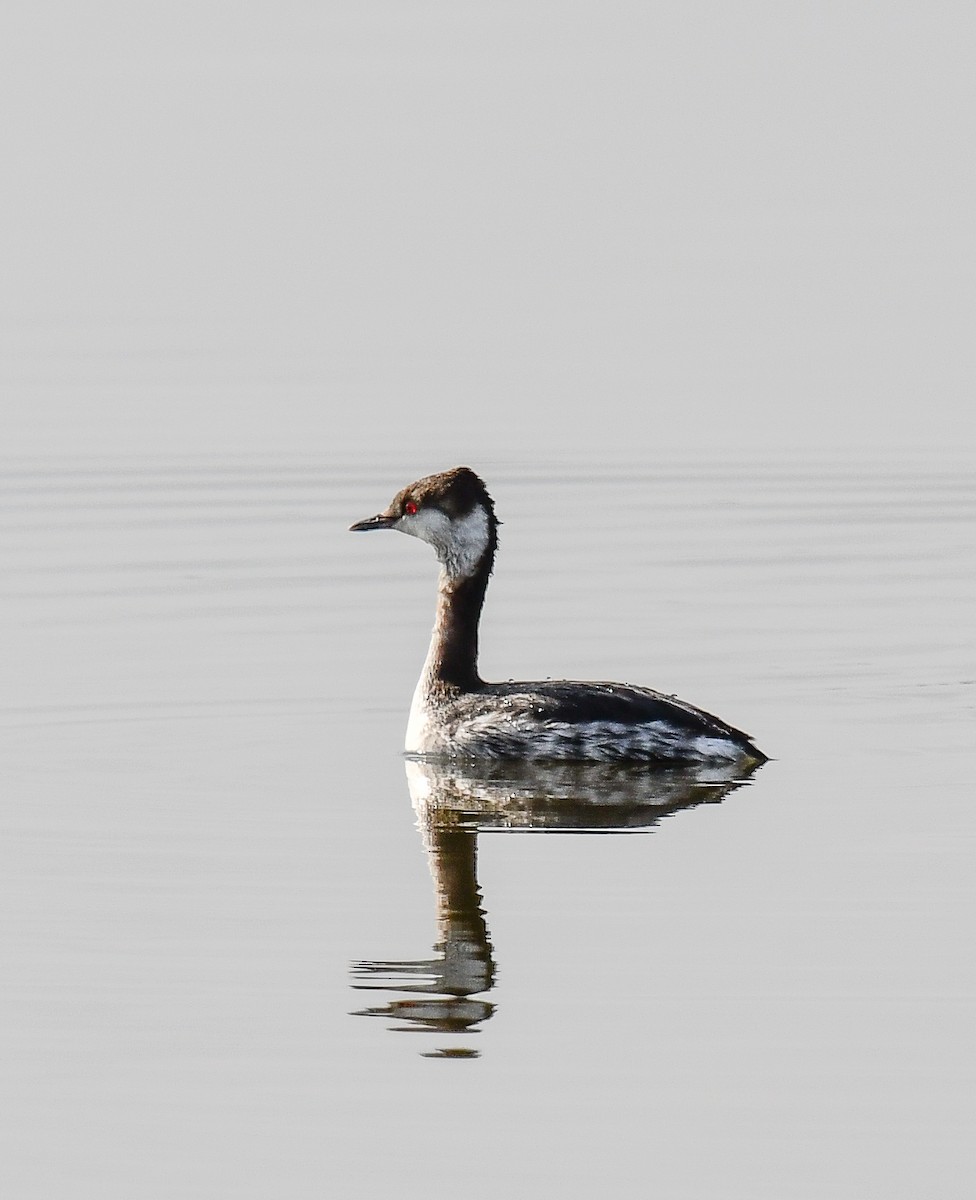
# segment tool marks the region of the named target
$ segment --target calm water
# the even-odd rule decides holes
[[[748,730],[774,759],[742,784],[576,771],[475,775],[407,767],[398,751],[432,616],[435,564],[429,549],[407,538],[347,536],[348,523],[377,511],[404,482],[449,462],[291,458],[7,461],[2,478],[3,782],[1,851],[6,1195],[116,1198],[431,1195],[587,1196],[633,1188],[682,1198],[971,1195],[973,1019],[974,526],[976,490],[970,468],[934,460],[481,463],[505,526],[482,635],[484,675],[620,678],[676,692]]]

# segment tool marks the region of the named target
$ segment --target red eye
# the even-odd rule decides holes
[[[405,503],[404,508],[404,512],[408,515],[414,515],[418,510],[418,506],[414,501],[410,500]]]

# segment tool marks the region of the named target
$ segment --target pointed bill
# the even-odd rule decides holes
[[[394,527],[398,518],[388,512],[383,512],[372,517],[355,523],[349,527],[349,531],[366,531],[378,529],[389,529]]]

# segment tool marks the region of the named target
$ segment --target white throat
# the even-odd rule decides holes
[[[484,507],[477,505],[469,514],[453,520],[440,510],[432,508],[422,509],[415,514],[404,515],[396,525],[400,530],[427,542],[433,546],[446,575],[452,579],[466,578],[473,575],[489,544],[489,517]]]

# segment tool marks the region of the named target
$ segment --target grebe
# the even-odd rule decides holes
[[[413,697],[405,743],[407,754],[435,758],[630,761],[662,763],[762,763],[766,758],[749,736],[687,703],[648,689],[615,683],[559,681],[486,683],[477,671],[479,621],[496,551],[498,523],[493,502],[482,480],[468,467],[459,467],[418,480],[400,491],[385,511],[351,526],[351,531],[394,529],[432,544],[441,565],[436,616],[429,652]]]

